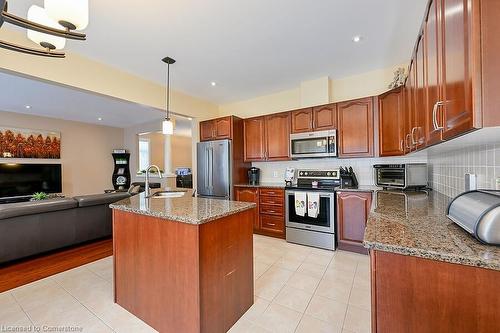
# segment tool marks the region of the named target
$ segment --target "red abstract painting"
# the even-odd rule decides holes
[[[59,159],[60,155],[61,144],[60,133],[38,130],[0,127],[0,158],[36,158]]]

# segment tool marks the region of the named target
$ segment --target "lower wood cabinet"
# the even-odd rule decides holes
[[[372,321],[372,333],[398,332],[421,333],[447,332],[460,333],[493,333],[500,332],[500,271],[469,266],[374,250],[370,250],[371,267]]]
[[[254,233],[261,234],[273,237],[285,238],[285,223],[284,200],[284,190],[282,189],[235,186],[235,200],[238,201],[253,202],[257,204],[257,210],[259,213],[253,222],[254,228]]]
[[[344,191],[346,192],[339,191],[337,194],[337,229],[338,249],[366,254],[367,250],[363,246],[364,233],[368,216],[371,208],[372,196],[372,192]]]

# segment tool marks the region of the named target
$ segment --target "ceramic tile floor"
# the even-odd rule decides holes
[[[230,333],[249,332],[298,332],[361,333],[370,332],[370,306],[369,257],[341,251],[328,251],[286,243],[285,241],[261,236],[254,236],[255,303],[233,327]],[[47,278],[0,294],[0,331],[6,331],[10,327],[23,327],[36,326],[57,327],[68,326],[82,328],[78,332],[156,332],[154,330],[119,306],[113,303],[112,291],[112,257],[103,259]]]

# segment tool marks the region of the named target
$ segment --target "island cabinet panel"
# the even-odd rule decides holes
[[[337,104],[327,104],[329,105],[318,106],[313,108],[313,127],[315,131],[330,130],[337,128]]]
[[[372,319],[372,333],[398,332],[417,333],[452,332],[457,333],[493,333],[500,332],[500,271],[474,267],[391,253],[371,249]]]
[[[160,332],[212,333],[225,332],[244,314],[253,303],[253,249],[252,222],[256,213],[256,209],[251,209],[199,225],[172,221],[138,214],[113,210],[113,221],[115,302]]]
[[[403,91],[402,88],[397,88],[386,93],[380,96],[378,100],[379,104],[378,112],[379,116],[379,148],[380,156],[395,156],[404,155],[405,118],[404,111]]]
[[[343,158],[362,157],[374,157],[374,132],[373,97],[360,99],[344,102],[338,104],[339,147],[339,157]]]
[[[366,224],[371,207],[372,197],[372,192],[341,192],[337,192],[337,222],[338,244],[338,249],[360,253],[367,254],[367,250],[363,246],[363,241]]]
[[[296,110],[291,112],[291,133],[295,133],[310,132],[314,130],[313,123],[313,108],[306,108],[304,109]]]
[[[265,154],[266,150],[265,125],[265,117],[255,117],[255,118],[244,119],[244,160],[247,162],[258,161],[262,161],[266,158]]]

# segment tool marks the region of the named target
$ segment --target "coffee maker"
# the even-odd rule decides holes
[[[248,176],[249,184],[252,185],[258,185],[259,183],[260,173],[260,169],[255,167],[251,167],[248,171]]]

